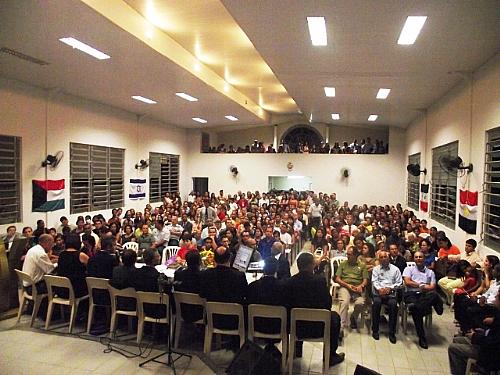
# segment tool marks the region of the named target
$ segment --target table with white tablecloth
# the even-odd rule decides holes
[[[155,268],[156,268],[158,272],[163,273],[168,279],[172,279],[173,280],[175,272],[178,268],[169,268],[165,265],[156,265]],[[245,273],[248,284],[261,278],[263,274],[260,272],[249,272]],[[140,268],[144,266],[146,264],[142,263],[137,263],[135,264],[136,268]]]

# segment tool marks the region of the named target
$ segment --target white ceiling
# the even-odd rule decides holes
[[[418,115],[417,109],[428,107],[460,81],[462,75],[449,72],[475,70],[500,50],[500,1],[431,0],[427,1],[370,0],[312,1],[298,0],[268,1],[224,0],[223,4],[286,91],[280,95],[290,95],[289,101],[308,117],[312,112],[314,122],[325,122],[342,124],[366,124],[370,113],[380,114],[376,124],[405,127]],[[49,62],[48,66],[38,66],[5,54],[0,54],[0,75],[45,88],[59,88],[66,92],[140,114],[148,114],[166,123],[184,127],[262,124],[267,122],[229,96],[211,86],[191,72],[178,65],[79,0],[44,1],[26,0],[2,0],[0,4],[0,47],[7,47]],[[400,46],[396,42],[407,15],[427,15],[428,19],[414,46]],[[306,16],[326,16],[329,45],[325,47],[314,47],[310,44]],[[111,59],[100,62],[57,41],[64,36],[72,36],[111,55]],[[246,79],[244,88],[235,83],[234,88],[254,100],[253,93],[263,84],[255,81],[254,85]],[[131,100],[130,95],[141,95],[154,98],[159,104],[150,106]],[[374,98],[379,87],[392,88],[391,94],[385,102]],[[173,95],[179,91],[187,92],[201,99],[194,104]],[[203,18],[203,14],[190,18],[190,22],[217,23],[212,14]],[[336,86],[337,96],[329,99],[324,96],[323,86]],[[184,38],[178,30],[168,35],[182,45]],[[290,108],[275,106],[273,114],[290,114]],[[207,125],[194,124],[191,117],[202,117],[209,121]],[[204,66],[220,76],[220,68],[205,61]],[[230,114],[240,118],[239,123],[231,123],[223,117]],[[341,114],[341,120],[334,123],[329,115],[334,112]],[[168,12],[168,1],[155,0]],[[186,12],[192,11],[189,1],[184,1]],[[176,1],[176,17],[183,18]],[[183,45],[189,53],[193,46]],[[225,45],[219,38],[214,44]]]
[[[234,17],[299,106],[307,116],[312,112],[314,121],[331,122],[330,113],[341,113],[340,123],[367,123],[368,114],[380,114],[377,123],[404,127],[419,114],[416,109],[427,107],[443,95],[461,79],[459,75],[447,73],[454,71],[470,71],[476,69],[500,49],[500,1],[493,1],[431,0],[427,1],[389,0],[370,1],[366,0],[309,1],[297,0],[275,1],[261,1],[257,8],[253,2],[243,0],[223,0],[224,5]],[[397,45],[397,38],[408,15],[427,15],[427,21],[415,44],[411,46]],[[328,47],[315,47],[311,45],[306,26],[306,16],[322,16],[326,18],[328,41]],[[388,100],[376,100],[375,95],[380,87],[392,89]],[[322,86],[336,86],[336,98],[326,98]]]

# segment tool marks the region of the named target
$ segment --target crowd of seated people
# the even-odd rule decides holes
[[[276,151],[272,144],[266,146],[262,141],[255,140],[252,145],[234,147],[233,145],[220,144],[216,147],[209,147],[207,153],[300,153],[323,154],[384,154],[388,153],[388,145],[382,140],[376,139],[373,143],[370,136],[360,142],[356,139],[351,142],[344,141],[342,142],[335,142],[332,147],[329,143],[313,144],[306,142],[302,142],[295,144],[281,143]]]
[[[26,253],[23,269],[35,279],[37,289],[43,290],[42,274],[54,272],[52,263],[59,262],[57,273],[69,277],[76,289],[84,276],[106,277],[117,288],[133,287],[139,290],[158,290],[158,272],[154,266],[158,264],[164,248],[171,243],[180,246],[180,251],[169,261],[181,267],[175,272],[176,289],[196,293],[209,301],[272,304],[288,307],[331,308],[332,300],[327,284],[331,280],[338,283],[339,313],[332,311],[331,324],[331,366],[341,362],[345,356],[336,352],[338,342],[348,329],[357,329],[361,313],[372,310],[372,339],[380,340],[379,323],[382,305],[386,305],[389,313],[389,342],[396,343],[397,306],[403,299],[414,322],[420,347],[427,349],[428,345],[423,320],[434,309],[438,315],[443,314],[443,303],[438,293],[437,285],[445,292],[451,288],[455,309],[455,317],[463,335],[450,346],[450,365],[454,374],[462,374],[464,345],[468,345],[467,356],[478,359],[479,365],[487,369],[494,367],[486,354],[499,337],[497,296],[500,283],[500,268],[497,256],[488,255],[483,261],[475,251],[475,240],[467,240],[464,253],[440,231],[401,206],[377,206],[340,204],[335,194],[290,191],[246,192],[227,195],[222,190],[217,194],[191,192],[183,202],[177,194],[167,194],[157,208],[148,204],[143,211],[115,209],[107,221],[102,215],[78,218],[74,229],[61,217],[61,237],[46,228],[41,220],[32,236],[34,246]],[[255,257],[265,260],[264,278],[248,285],[244,274],[230,266],[242,245],[255,249]],[[296,258],[298,273],[291,272],[287,251],[296,243],[310,243]],[[128,250],[120,251],[122,245],[131,240],[140,245],[137,254]],[[345,257],[336,270],[328,270],[328,258]],[[200,311],[181,312],[189,321],[200,319]],[[136,270],[133,265],[139,255],[147,265]],[[313,326],[302,329],[315,335],[320,333]],[[235,323],[224,319],[216,323],[228,327]],[[58,255],[54,253],[56,237],[63,240],[57,246]],[[354,302],[354,312],[349,316],[350,302]],[[300,341],[295,350],[297,356],[301,355]],[[14,231],[9,227],[5,243]]]

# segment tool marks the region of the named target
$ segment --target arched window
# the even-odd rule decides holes
[[[311,152],[314,147],[319,148],[323,142],[323,138],[318,131],[314,128],[310,126],[304,125],[298,125],[286,131],[281,140],[282,145],[288,145],[289,152],[298,152],[306,146]]]

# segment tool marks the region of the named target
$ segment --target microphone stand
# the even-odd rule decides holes
[[[167,313],[169,325],[168,329],[167,338],[167,350],[139,364],[139,367],[142,367],[148,363],[153,362],[163,364],[172,369],[174,375],[176,375],[175,365],[174,363],[181,358],[184,357],[192,358],[192,355],[187,354],[179,352],[172,350],[171,341],[171,334],[173,330],[173,322],[172,305],[170,302],[170,294],[165,293],[165,289],[172,290],[172,282],[162,275],[158,280],[161,295],[169,299],[168,309]],[[165,355],[167,356],[167,362],[160,361],[157,359]],[[178,311],[175,313],[179,314],[182,312]],[[173,358],[175,354],[176,358]]]

